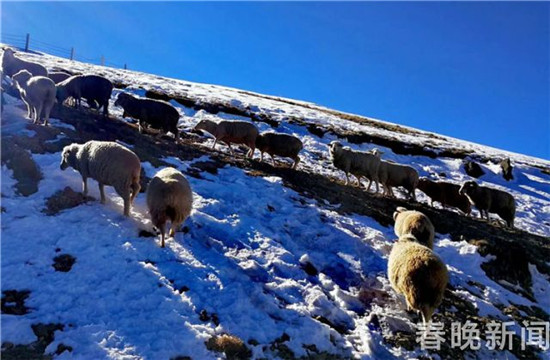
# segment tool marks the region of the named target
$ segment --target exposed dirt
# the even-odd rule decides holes
[[[2,290],[1,309],[2,314],[17,315],[23,315],[29,313],[29,308],[25,306],[25,301],[30,295],[30,290],[20,290],[22,291],[14,290],[7,290],[3,291]]]
[[[69,187],[66,187],[62,190],[58,191],[51,196],[46,200],[46,208],[42,211],[48,215],[55,215],[63,210],[73,208],[83,204],[90,201],[94,200],[91,196],[86,196],[79,192],[76,192]]]
[[[20,360],[24,359],[41,360],[49,360],[53,358],[53,354],[46,354],[45,351],[48,346],[54,339],[54,333],[58,330],[63,330],[64,326],[61,324],[45,324],[39,323],[31,326],[34,333],[37,337],[37,340],[27,345],[16,345],[6,342],[2,344],[1,357],[4,360]],[[60,354],[64,351],[72,351],[71,347],[60,344],[57,348],[56,353]]]
[[[55,269],[56,271],[63,272],[69,272],[76,261],[76,258],[69,254],[61,254],[53,259],[54,261],[53,265],[52,265]]]

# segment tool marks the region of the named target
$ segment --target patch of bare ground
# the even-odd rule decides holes
[[[58,191],[51,196],[46,200],[46,208],[42,210],[46,214],[51,216],[57,214],[63,210],[73,208],[89,201],[95,200],[91,196],[86,196],[79,192],[76,192],[69,187],[66,187],[62,190]]]
[[[53,359],[54,354],[59,355],[65,351],[71,352],[73,348],[60,343],[54,353],[46,353],[46,349],[52,341],[53,343],[55,331],[60,331],[64,329],[63,324],[45,324],[39,323],[31,326],[33,332],[36,336],[37,340],[29,344],[23,345],[17,345],[7,342],[2,343],[1,354],[1,358],[4,360],[19,360],[23,359],[44,360],[48,360]]]

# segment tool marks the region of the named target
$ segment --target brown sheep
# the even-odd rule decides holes
[[[399,237],[409,234],[413,235],[419,243],[426,246],[431,249],[433,249],[435,231],[432,223],[426,215],[418,211],[408,210],[403,207],[398,207],[393,215],[395,221],[394,228],[395,234]]]
[[[190,214],[192,209],[193,197],[191,188],[189,182],[181,172],[171,167],[167,167],[157,172],[148,185],[146,193],[147,204],[153,225],[159,229],[161,234],[161,247],[165,247],[165,228],[167,220],[171,222],[171,229],[168,235],[173,237],[177,228],[181,225]]]
[[[246,145],[249,149],[246,155],[251,158],[254,155],[256,139],[259,133],[258,129],[251,123],[244,121],[231,121],[223,120],[218,123],[213,121],[204,119],[199,122],[194,128],[196,130],[204,130],[211,134],[215,137],[215,141],[212,147],[213,150],[218,141],[226,143],[229,147],[231,154],[234,154],[231,145],[233,143]]]
[[[481,218],[485,215],[488,221],[489,219],[489,212],[498,214],[506,222],[509,227],[513,228],[516,209],[515,199],[512,195],[506,192],[499,190],[486,187],[480,186],[474,181],[466,181],[459,190],[459,193],[467,196],[470,201],[480,212]]]
[[[429,248],[421,244],[419,244],[414,236],[409,234],[400,237],[398,241],[394,244],[388,260],[388,277],[393,288],[398,294],[404,294],[406,301],[408,310],[413,309],[421,313],[424,324],[430,322],[431,318],[437,307],[441,304],[449,279],[447,268],[441,259]]]
[[[469,200],[466,196],[459,193],[460,186],[452,183],[440,181],[433,181],[424,177],[419,179],[418,188],[421,191],[431,198],[431,206],[433,206],[434,201],[440,202],[445,209],[448,206],[457,208],[467,215],[469,215],[471,211],[471,205]]]
[[[22,70],[26,70],[34,76],[41,76],[48,77],[48,72],[46,68],[40,64],[23,60],[15,56],[15,52],[9,48],[5,48],[3,53],[2,60],[2,64],[3,74],[9,77],[11,77],[17,73]]]
[[[57,84],[69,78],[71,75],[64,72],[50,72],[48,75],[49,78]]]
[[[274,155],[290,158],[294,160],[292,167],[294,170],[300,161],[298,154],[303,149],[303,144],[301,140],[294,136],[280,133],[270,132],[265,132],[257,136],[256,141],[256,148],[258,148],[260,152],[260,161],[263,161],[263,153],[266,152],[271,156],[273,167],[275,164]]]

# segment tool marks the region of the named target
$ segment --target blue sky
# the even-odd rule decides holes
[[[550,159],[550,3],[474,2],[361,2],[339,3],[316,2],[284,3],[258,2],[205,3],[89,2],[81,3],[49,2],[2,2],[2,40],[14,35],[31,34],[31,47],[34,40],[62,48],[49,48],[57,51],[74,46],[77,58],[98,59],[103,54],[108,62],[127,65],[131,69],[198,82],[218,84],[313,102],[340,110],[356,113],[534,156]]]

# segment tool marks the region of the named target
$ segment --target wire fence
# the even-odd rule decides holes
[[[21,49],[25,51],[37,51],[56,56],[104,66],[127,69],[127,64],[121,64],[106,60],[104,56],[92,57],[88,57],[81,54],[73,47],[64,47],[31,37],[30,34],[22,35],[6,33],[2,33],[0,37],[1,42]]]

